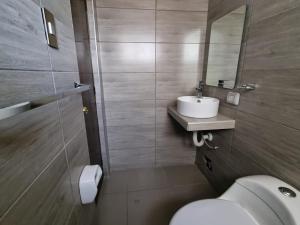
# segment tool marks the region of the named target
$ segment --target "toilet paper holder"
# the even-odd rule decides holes
[[[83,204],[93,203],[97,195],[98,189],[98,187],[97,187],[102,176],[102,171],[99,165],[89,165],[85,166],[81,174],[79,181],[79,188],[82,205]]]

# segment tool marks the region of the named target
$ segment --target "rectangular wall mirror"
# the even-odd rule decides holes
[[[206,77],[206,84],[212,86],[216,86],[222,88],[233,89],[235,85],[239,61],[245,21],[246,12],[247,7],[245,5],[229,13],[213,22],[211,27],[211,31],[209,47],[209,51],[207,68]]]

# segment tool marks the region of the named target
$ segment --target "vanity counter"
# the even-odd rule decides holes
[[[234,129],[235,127],[235,120],[221,114],[219,114],[215,117],[212,118],[200,119],[188,117],[183,116],[177,112],[176,106],[168,106],[168,114],[170,114],[185,130],[190,131],[198,131],[211,130],[230,129]]]

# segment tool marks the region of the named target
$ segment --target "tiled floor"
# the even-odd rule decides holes
[[[94,225],[168,225],[172,216],[178,209],[191,201],[208,198],[216,198],[216,193],[212,187],[196,166],[181,166],[179,167],[171,167],[147,169],[142,169],[113,172],[109,178],[105,179],[103,187],[98,199],[96,216],[94,221]]]

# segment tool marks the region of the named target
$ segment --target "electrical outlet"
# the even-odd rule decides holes
[[[227,93],[227,97],[226,101],[227,103],[235,105],[239,105],[240,95],[240,93],[234,92],[229,92]]]

